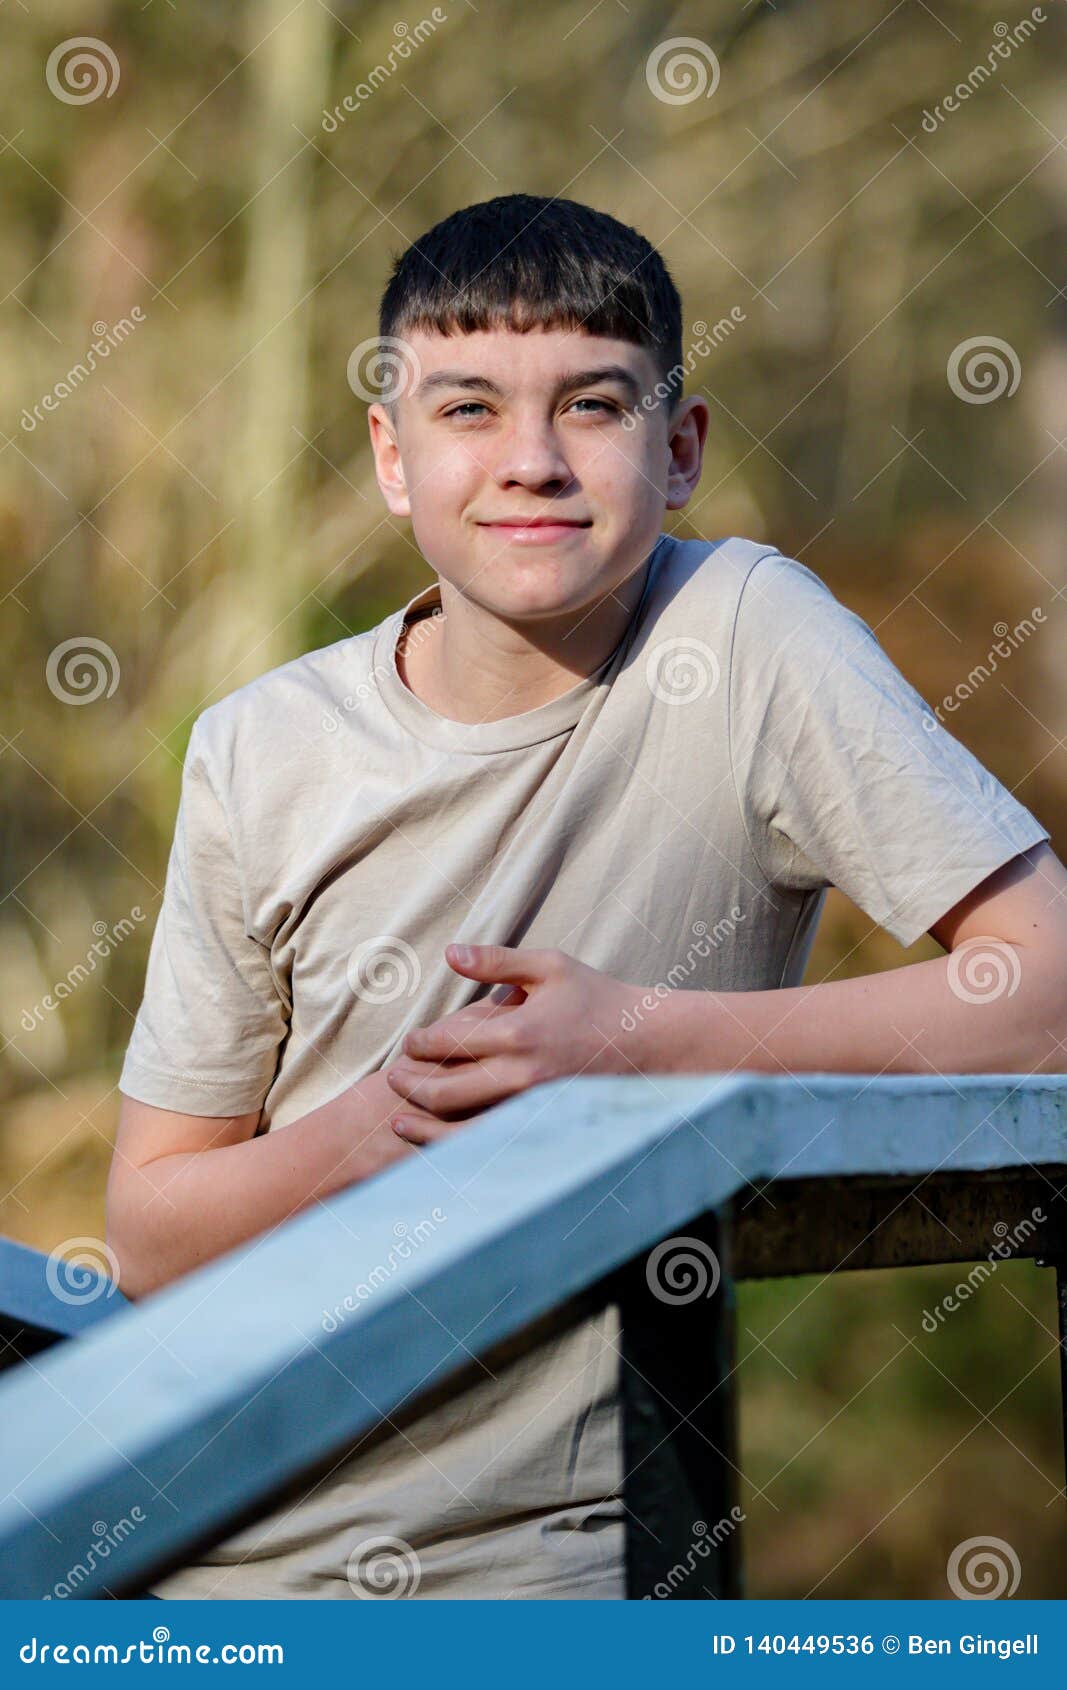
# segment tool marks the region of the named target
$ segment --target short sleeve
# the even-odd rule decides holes
[[[118,1084],[120,1091],[135,1099],[177,1112],[215,1116],[249,1112],[262,1104],[275,1075],[280,1045],[287,1030],[287,1011],[273,979],[267,949],[246,931],[241,879],[225,810],[206,753],[201,717],[193,727],[183,771],[181,795],[162,902],[151,946],[143,995]]]
[[[997,868],[1050,834],[940,722],[882,649],[869,625],[839,602],[817,575],[795,560],[772,554],[758,561],[741,587],[730,670],[730,751],[736,790],[753,854],[768,883],[798,893],[834,885],[907,947]]]

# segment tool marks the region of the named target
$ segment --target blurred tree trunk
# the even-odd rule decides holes
[[[219,581],[219,617],[204,620],[226,647],[216,655],[218,675],[227,677],[226,692],[286,659],[292,648],[283,620],[293,610],[288,561],[299,541],[302,471],[308,427],[312,262],[313,176],[320,114],[328,93],[331,20],[326,8],[316,3],[292,9],[291,0],[262,0],[247,12],[250,181],[241,325],[233,344],[249,348],[234,378],[241,383],[235,436],[225,450],[224,495],[233,565]]]

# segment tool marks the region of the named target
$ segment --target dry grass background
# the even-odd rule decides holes
[[[102,1230],[102,1192],[117,1104],[114,1083],[141,989],[149,919],[61,1007],[25,1030],[23,1016],[87,954],[94,926],[158,907],[188,733],[199,710],[275,663],[374,623],[428,579],[409,532],[389,517],[374,485],[364,412],[345,381],[349,352],[370,335],[391,255],[455,206],[518,190],[581,198],[639,226],[663,253],[684,295],[687,333],[740,307],[746,320],[693,371],[715,414],[703,483],[677,533],[774,537],[871,622],[896,663],[931,701],[952,690],[988,652],[995,627],[1042,607],[1048,620],[954,717],[954,730],[1063,840],[1065,679],[1062,658],[1065,393],[1063,16],[1053,0],[1037,33],[932,134],[921,120],[1023,15],[986,0],[779,0],[777,7],[705,4],[699,28],[722,62],[715,95],[674,106],[651,96],[644,65],[656,44],[693,29],[691,14],[647,3],[447,4],[444,22],[331,134],[320,121],[419,20],[378,3],[51,4],[5,11],[0,189],[0,366],[5,422],[0,464],[6,712],[0,1022],[3,1039],[0,1230],[45,1248]],[[1025,1597],[1066,1593],[1051,1276],[1015,1263],[931,1343],[918,1319],[958,1275],[918,1270],[743,1287],[740,1325],[751,1594],[944,1595],[946,1554],[961,1538],[993,1531],[1020,1553]],[[899,947],[833,893],[808,978],[899,965]],[[1022,366],[1018,392],[986,405],[960,402],[945,379],[952,348],[976,334],[1007,340]],[[77,34],[105,40],[122,70],[113,94],[79,106],[52,97],[44,67],[55,44]],[[61,702],[45,682],[48,656],[62,640],[105,640],[121,671],[114,693],[82,708]],[[91,377],[29,431],[20,420],[88,350],[97,322],[113,325],[137,308],[144,319]]]

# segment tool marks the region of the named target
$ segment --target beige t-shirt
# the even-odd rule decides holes
[[[593,967],[647,988],[758,990],[800,983],[826,885],[833,883],[906,947],[993,870],[1049,834],[936,720],[863,623],[806,567],[749,540],[681,541],[662,535],[650,555],[643,595],[622,641],[600,670],[543,707],[499,720],[463,725],[438,716],[400,681],[393,655],[404,617],[439,598],[432,586],[373,629],[290,661],[202,712],[190,738],[175,837],[139,1013],[119,1083],[124,1093],[159,1107],[211,1116],[262,1108],[263,1126],[277,1131],[396,1057],[403,1035],[486,992],[449,969],[442,952],[450,940],[560,948]],[[573,1307],[519,1339],[506,1355],[403,1407],[311,1490],[156,1586],[164,1597],[352,1597],[348,1558],[367,1539],[395,1536],[419,1556],[419,1597],[622,1597],[622,1475],[617,1399],[617,1311]],[[456,1333],[458,1358],[477,1346],[477,1334]]]

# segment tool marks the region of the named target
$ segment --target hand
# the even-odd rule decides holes
[[[511,987],[505,998],[474,1004],[404,1036],[403,1055],[385,1071],[389,1084],[402,1097],[437,1117],[483,1109],[534,1085],[572,1074],[632,1072],[633,1065],[617,1047],[622,1021],[633,1001],[636,989],[579,962],[559,950],[525,950],[511,947],[450,945],[444,954],[452,969],[469,978]],[[447,1134],[450,1125],[400,1117],[393,1129],[410,1143],[425,1144]]]

